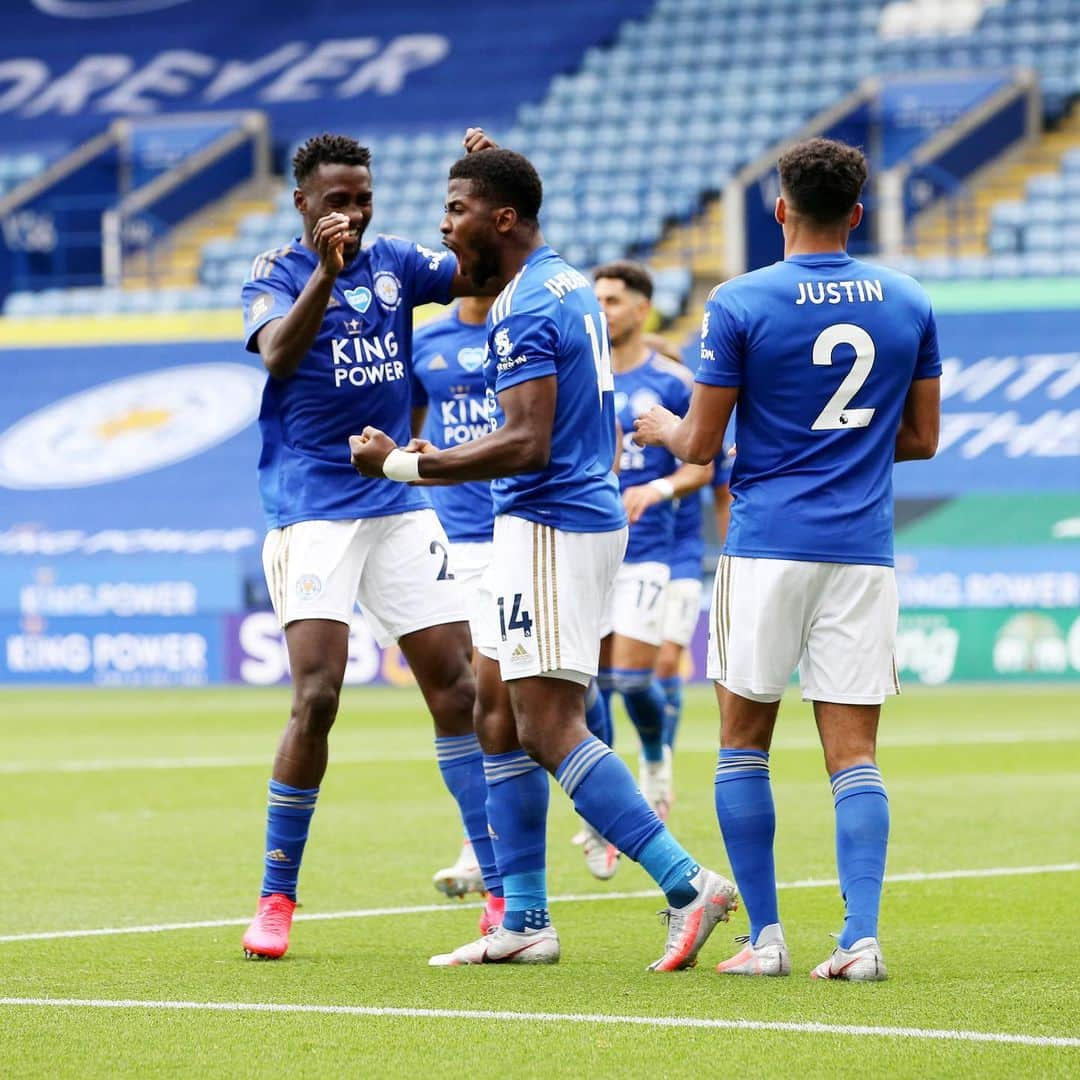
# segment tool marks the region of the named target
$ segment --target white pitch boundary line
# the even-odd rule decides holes
[[[247,925],[250,921],[248,917],[89,929],[80,929],[0,935],[0,944],[29,941],[160,933],[182,930],[216,928]],[[1020,876],[1080,872],[1080,862],[1035,866],[959,869],[946,871],[901,873],[886,876],[886,883],[912,883],[947,880]],[[478,901],[456,904],[447,903],[363,909],[318,913],[301,913],[294,916],[294,921],[328,921],[417,914],[450,913],[483,907]],[[549,903],[574,903],[657,898],[660,894],[658,889],[601,893],[569,894],[550,897]],[[778,884],[779,889],[800,889],[838,887],[838,879],[801,879]]]
[[[204,769],[269,766],[271,759],[268,754],[169,757],[157,756],[121,758],[96,758],[49,761],[36,760],[0,762],[0,775],[59,774],[79,774],[126,770],[137,771]],[[946,734],[939,736],[932,733],[898,733],[881,735],[878,740],[879,749],[906,749],[928,747],[1030,744],[1037,742],[1063,743],[1080,741],[1080,728],[1058,730]],[[372,765],[434,761],[434,751],[418,750],[393,754],[343,753],[333,756],[332,763],[338,765]],[[774,749],[781,751],[820,751],[820,742],[812,738],[780,738],[774,744]],[[679,749],[699,753],[715,753],[715,746],[688,742]]]
[[[0,997],[0,1006],[25,1007],[165,1010],[180,1011],[278,1013],[333,1015],[380,1018],[477,1020],[481,1021],[558,1023],[777,1032],[1005,1044],[1061,1048],[1080,1048],[1080,1038],[1064,1036],[1042,1036],[1017,1033],[863,1025],[835,1025],[812,1022],[759,1021],[739,1019],[530,1012],[410,1008],[282,1003],[202,1002],[158,1000],[113,999],[28,998]]]

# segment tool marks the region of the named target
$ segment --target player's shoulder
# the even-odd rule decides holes
[[[748,296],[752,296],[771,289],[777,284],[783,275],[784,263],[775,263],[725,280],[715,285],[708,295],[706,304],[739,309],[744,305]]]
[[[924,287],[912,276],[898,269],[882,263],[874,263],[861,260],[852,260],[863,280],[877,281],[881,283],[884,296],[901,296],[917,307],[929,310],[931,306],[930,298]]]
[[[662,356],[657,353],[653,353],[648,361],[650,367],[662,381],[673,381],[686,388],[692,388],[694,381],[693,373],[684,365],[678,362]]]
[[[248,276],[248,282],[256,282],[270,277],[275,271],[291,270],[299,260],[304,258],[300,252],[300,245],[294,240],[288,244],[262,252],[254,258]]]

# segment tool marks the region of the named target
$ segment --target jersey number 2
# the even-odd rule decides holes
[[[849,372],[812,425],[811,430],[817,431],[867,427],[875,412],[874,408],[847,409],[848,404],[859,391],[868,377],[874,362],[876,352],[873,340],[865,330],[852,324],[833,324],[821,332],[814,343],[812,357],[813,365],[831,366],[834,350],[843,343],[855,349],[855,360]]]

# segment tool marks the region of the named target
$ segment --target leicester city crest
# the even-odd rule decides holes
[[[373,284],[375,295],[384,308],[391,311],[395,310],[401,303],[401,283],[394,273],[385,270],[375,273]]]

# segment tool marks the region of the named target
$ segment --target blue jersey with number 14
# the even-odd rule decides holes
[[[699,383],[738,388],[730,525],[724,551],[737,556],[892,566],[893,562],[892,473],[897,432],[911,381],[939,376],[942,370],[929,297],[913,279],[883,266],[863,263],[841,252],[795,256],[717,286],[708,300],[703,323]]]
[[[590,281],[546,245],[535,250],[493,304],[488,317],[489,334],[484,368],[489,390],[496,395],[530,380],[554,376],[558,384],[549,463],[541,470],[498,479],[491,484],[496,514],[508,514],[571,532],[606,532],[621,529],[627,523],[612,465],[615,453],[615,423],[610,354],[605,318],[601,312]]]

